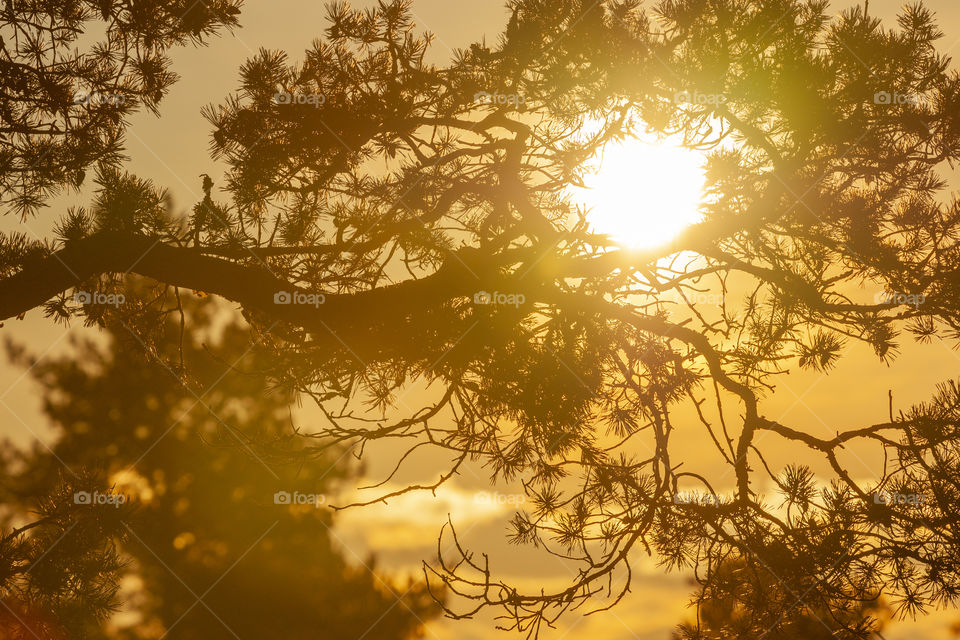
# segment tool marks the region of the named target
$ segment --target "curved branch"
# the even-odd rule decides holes
[[[207,255],[196,249],[170,246],[155,238],[124,232],[102,232],[70,243],[60,250],[30,262],[19,272],[0,281],[0,320],[23,314],[71,288],[83,286],[93,278],[107,273],[134,273],[174,286],[212,293],[272,317],[318,333],[332,332],[342,338],[389,326],[391,337],[398,337],[410,316],[427,305],[449,299],[452,290],[472,291],[477,289],[474,273],[487,271],[476,252],[456,255],[433,275],[367,291],[341,294],[310,291],[293,285],[262,266],[242,264]],[[279,304],[274,300],[277,292],[324,293],[324,303],[317,306],[302,304]]]

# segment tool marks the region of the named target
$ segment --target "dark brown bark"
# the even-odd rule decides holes
[[[428,277],[352,294],[327,294],[323,305],[276,304],[273,297],[279,292],[315,293],[293,286],[261,265],[242,264],[203,254],[196,249],[170,246],[154,238],[120,232],[104,232],[73,242],[52,254],[28,264],[17,274],[0,281],[0,321],[29,311],[70,288],[83,286],[99,275],[110,273],[134,273],[172,286],[202,291],[238,303],[246,309],[260,311],[275,319],[318,332],[332,331],[343,337],[389,322],[399,323],[423,308],[458,295],[472,295],[479,287],[471,268],[458,256],[450,259],[444,267]]]

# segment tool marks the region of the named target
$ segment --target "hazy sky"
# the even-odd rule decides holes
[[[182,77],[163,102],[160,119],[146,113],[135,116],[127,135],[130,170],[170,189],[179,208],[187,209],[201,198],[199,173],[209,173],[217,183],[222,171],[209,157],[209,127],[200,114],[201,105],[220,103],[238,85],[238,67],[259,48],[284,49],[295,60],[323,30],[325,9],[321,2],[275,0],[260,2],[248,0],[236,35],[212,39],[208,47],[173,51],[174,68]],[[776,395],[764,401],[765,414],[822,436],[855,424],[882,420],[886,414],[886,390],[892,388],[898,408],[929,398],[932,383],[956,375],[960,356],[945,345],[936,343],[922,348],[910,349],[890,368],[880,367],[867,351],[853,347],[829,377],[813,373],[791,374],[780,381]],[[466,477],[440,492],[437,499],[411,498],[344,516],[338,531],[349,550],[364,558],[368,545],[381,551],[385,567],[414,568],[435,549],[435,537],[448,513],[477,512],[473,496],[482,484],[481,477]],[[690,588],[680,575],[664,576],[648,561],[639,559],[632,595],[610,614],[568,619],[569,638],[667,640],[670,628],[682,619]],[[453,50],[485,37],[495,39],[508,17],[501,1],[416,0],[413,8],[420,26],[436,34],[431,58],[440,64],[450,57]],[[537,585],[570,576],[572,568],[542,562],[524,550],[504,546],[506,512],[492,507],[477,514],[469,538],[501,559],[501,566]],[[0,424],[6,433],[20,441],[47,434],[35,387],[5,363],[0,371]],[[44,320],[38,311],[32,311],[24,322],[8,321],[0,334],[28,344],[35,353],[62,353],[68,335],[88,332],[77,324],[67,331]],[[896,624],[886,636],[890,640],[924,639],[947,640],[947,623],[960,616],[939,614],[911,624]],[[960,0],[933,0],[925,3],[938,12],[944,32],[941,51],[960,53]],[[466,639],[495,637],[489,621],[432,624],[429,637]],[[84,198],[67,197],[29,224],[42,236],[65,202],[84,204]],[[848,461],[855,475],[867,477],[872,473],[868,451]],[[903,3],[893,0],[871,0],[871,12],[892,16]],[[774,452],[774,459],[790,460],[790,451]],[[832,6],[836,12],[851,5],[835,1]],[[359,1],[352,4],[362,8],[376,3]],[[869,385],[863,385],[864,371],[870,372]],[[563,630],[545,637],[563,638]]]

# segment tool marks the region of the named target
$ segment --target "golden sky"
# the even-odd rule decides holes
[[[162,104],[160,119],[146,113],[136,115],[128,132],[129,170],[169,188],[178,207],[186,210],[202,197],[199,174],[208,172],[217,184],[223,170],[208,157],[209,126],[200,114],[201,106],[219,102],[238,85],[238,67],[261,47],[286,50],[295,60],[324,29],[324,2],[299,0],[247,1],[237,33],[213,39],[207,48],[175,49],[173,69],[182,76]],[[506,576],[538,586],[567,578],[574,569],[505,544],[506,521],[513,505],[477,504],[487,476],[481,469],[471,469],[439,492],[436,498],[421,494],[341,516],[336,532],[350,557],[365,558],[369,549],[378,550],[384,568],[419,570],[420,561],[433,553],[436,536],[449,513],[462,527],[474,548],[489,552]],[[780,378],[776,394],[764,400],[763,412],[772,418],[824,436],[854,425],[884,421],[887,412],[886,389],[892,389],[897,408],[930,398],[933,383],[957,375],[960,353],[939,342],[905,350],[892,367],[881,366],[863,347],[851,347],[831,374],[796,373]],[[594,640],[667,640],[671,628],[681,620],[691,588],[683,576],[662,574],[649,560],[638,558],[632,594],[611,612],[585,618],[574,615],[546,638],[590,638]],[[436,34],[431,59],[442,64],[455,49],[485,37],[493,41],[506,22],[507,12],[501,0],[416,0],[413,7],[419,26]],[[36,390],[22,372],[4,364],[0,371],[0,422],[4,433],[20,442],[48,435]],[[36,353],[63,353],[69,335],[90,331],[76,324],[67,331],[44,320],[39,311],[32,311],[23,322],[9,321],[0,333],[28,345]],[[917,621],[895,624],[884,636],[889,640],[948,640],[948,624],[960,616],[954,613],[938,613]],[[463,640],[515,636],[493,631],[489,617],[473,621],[431,623],[426,637]],[[929,0],[925,3],[937,12],[946,37],[941,42],[941,51],[960,55],[960,0]],[[41,237],[65,204],[84,204],[84,193],[58,199],[55,206],[28,223]],[[875,451],[854,451],[847,462],[856,477],[871,477]],[[894,0],[870,0],[871,12],[890,18],[903,3]],[[791,460],[791,450],[773,448],[770,463],[781,464]],[[370,473],[375,477],[388,467],[374,450]],[[373,0],[357,0],[354,7],[375,5]],[[850,5],[841,1],[831,5],[837,11]],[[699,453],[694,449],[686,454],[695,462]],[[0,228],[10,228],[11,221],[3,220]]]

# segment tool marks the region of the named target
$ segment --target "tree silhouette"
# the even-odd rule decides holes
[[[46,199],[63,187],[80,187],[89,168],[117,166],[122,162],[123,134],[128,117],[143,105],[157,114],[160,101],[176,79],[166,54],[171,47],[191,42],[201,44],[208,37],[238,24],[240,0],[214,0],[195,3],[189,0],[137,3],[108,0],[58,2],[19,0],[0,7],[0,145],[0,182],[5,208],[25,216],[35,213]],[[82,36],[103,33],[95,41]]]
[[[0,560],[2,564],[0,626],[3,637],[18,640],[40,637],[58,640],[74,637],[84,637],[113,611],[122,565],[116,551],[116,541],[123,537],[122,518],[130,515],[124,504],[101,514],[78,507],[74,498],[81,493],[107,492],[102,479],[91,473],[84,473],[71,482],[59,482],[42,495],[34,496],[33,516],[24,524],[9,526],[8,521],[22,515],[8,508],[4,510],[0,544]],[[5,451],[3,498],[5,503],[15,503],[7,484],[11,451]]]
[[[141,580],[138,624],[116,630],[109,619],[100,631],[88,627],[97,617],[90,608],[65,621],[73,637],[134,638],[154,637],[158,630],[172,638],[276,637],[314,638],[320,627],[333,637],[408,638],[419,632],[421,621],[436,613],[423,584],[404,584],[373,573],[373,558],[362,559],[366,566],[351,566],[340,556],[328,531],[329,513],[307,505],[275,504],[276,491],[321,495],[349,470],[331,458],[302,472],[266,461],[276,459],[263,451],[251,456],[249,441],[269,442],[278,451],[298,444],[283,433],[289,421],[290,392],[271,390],[266,380],[257,374],[263,354],[250,353],[247,332],[235,324],[213,329],[215,310],[208,300],[187,306],[194,332],[179,341],[179,321],[168,317],[161,345],[171,358],[183,358],[187,380],[167,368],[160,353],[146,354],[123,324],[110,325],[111,352],[89,342],[75,344],[77,355],[39,361],[14,348],[17,359],[45,389],[45,411],[63,432],[52,449],[37,448],[20,456],[4,483],[24,510],[33,506],[36,497],[60,493],[59,508],[72,535],[78,523],[107,522],[113,525],[120,553],[106,553],[96,561],[55,574],[45,569],[50,557],[27,563],[34,575],[33,593],[41,595],[67,590],[74,575],[98,586],[105,604],[115,605],[114,593],[121,578]],[[112,492],[130,498],[123,511],[93,503],[78,505],[62,488],[72,469],[96,469],[100,477],[111,480]],[[61,552],[104,544],[103,531],[87,539],[78,534],[53,546]],[[7,537],[43,552],[55,541],[24,534]],[[83,582],[76,595],[81,601],[93,590]]]
[[[647,9],[638,1],[514,0],[510,21],[496,44],[475,43],[441,68],[424,61],[430,38],[416,35],[406,2],[383,2],[365,13],[334,3],[325,36],[293,64],[283,52],[261,51],[243,66],[238,92],[204,113],[212,126],[213,156],[229,166],[223,189],[186,223],[169,212],[161,190],[134,176],[104,168],[92,207],[69,212],[47,244],[8,235],[1,252],[0,317],[8,318],[41,306],[53,317],[105,322],[143,309],[71,304],[70,292],[115,293],[129,270],[175,290],[190,289],[236,302],[269,357],[270,377],[316,402],[329,424],[308,436],[301,457],[386,438],[448,452],[453,460],[439,485],[469,461],[486,464],[494,482],[522,480],[533,508],[515,515],[513,541],[547,548],[581,567],[569,588],[527,594],[498,579],[496,562],[454,544],[457,554],[439,557],[427,570],[477,606],[447,610],[453,617],[502,606],[508,626],[534,635],[566,611],[590,603],[611,607],[629,588],[631,552],[654,553],[667,569],[693,568],[704,595],[723,594],[724,567],[735,557],[754,596],[738,623],[746,635],[784,634],[806,612],[835,612],[827,626],[836,636],[863,637],[868,630],[847,614],[883,595],[901,616],[956,602],[960,385],[947,379],[926,403],[896,412],[881,424],[835,426],[836,437],[822,438],[764,416],[764,399],[781,375],[795,369],[830,370],[849,342],[868,344],[882,363],[897,356],[900,336],[956,343],[960,335],[960,207],[946,195],[942,167],[957,159],[960,78],[934,44],[940,35],[931,13],[920,4],[903,8],[896,29],[885,29],[864,3],[830,19],[822,0],[664,0]],[[592,229],[569,195],[602,145],[647,131],[676,136],[708,155],[705,219],[660,248],[630,251]],[[878,481],[860,482],[845,466],[842,453],[860,443],[876,444]],[[720,460],[733,479],[677,464],[693,435]],[[810,455],[795,465],[772,469],[757,444],[764,433]],[[401,389],[423,381],[435,391],[430,403],[410,413],[394,406]],[[724,305],[674,304],[705,289],[723,292]],[[826,462],[834,477],[815,477],[812,462]],[[516,304],[491,304],[490,292],[509,295]],[[142,341],[152,345],[146,321],[139,323]],[[779,495],[763,495],[762,482],[772,482]]]
[[[757,637],[757,621],[750,612],[757,604],[762,611],[768,608],[767,602],[771,598],[780,602],[783,609],[777,614],[777,618],[764,621],[768,630],[762,636],[774,640],[830,640],[850,630],[872,639],[883,638],[879,633],[890,612],[883,602],[867,600],[854,603],[841,601],[819,609],[810,608],[794,595],[787,592],[771,572],[761,571],[758,576],[748,560],[731,558],[716,568],[709,587],[698,595],[695,622],[682,624],[672,636],[673,640],[718,640],[731,638],[752,639]]]

